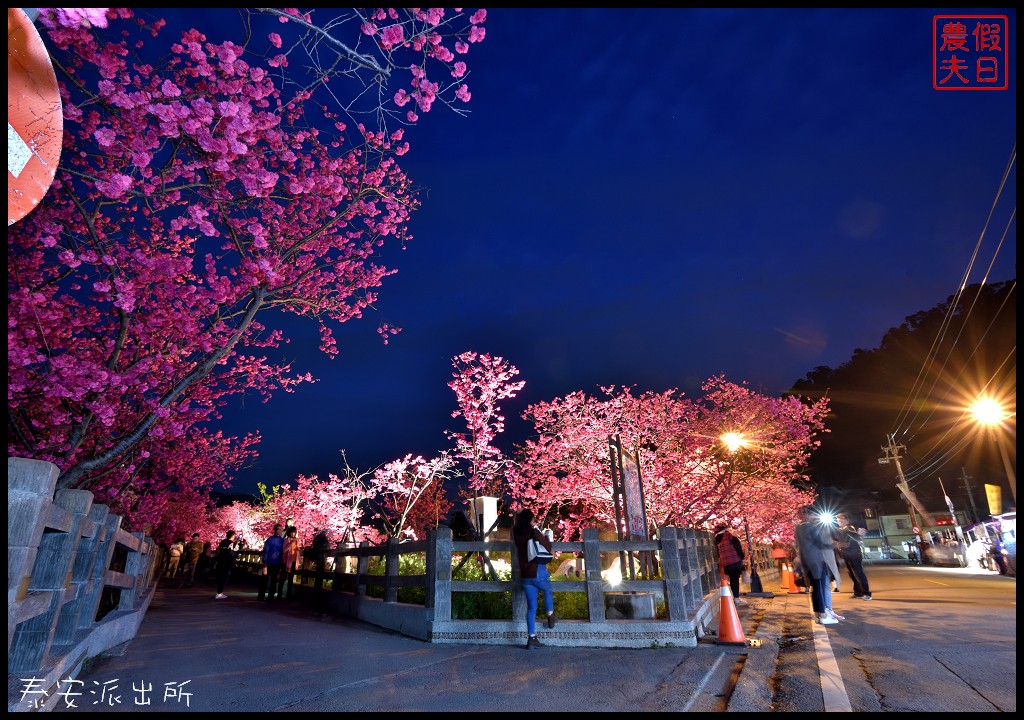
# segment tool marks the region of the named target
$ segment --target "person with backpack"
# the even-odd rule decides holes
[[[536,638],[536,615],[538,607],[538,594],[543,592],[547,617],[547,627],[552,630],[558,621],[554,611],[553,591],[548,570],[546,564],[529,559],[528,547],[529,540],[537,540],[550,554],[553,549],[550,537],[533,525],[534,515],[531,509],[524,509],[518,514],[512,533],[519,563],[521,585],[527,599],[527,624],[528,636],[526,648],[531,649],[545,646]]]
[[[731,533],[728,524],[719,524],[714,529],[716,546],[718,551],[721,574],[728,578],[735,605],[747,605],[746,601],[740,599],[740,579],[746,567],[744,559],[744,553],[741,541]]]

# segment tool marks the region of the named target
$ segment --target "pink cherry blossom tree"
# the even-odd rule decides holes
[[[798,506],[813,500],[803,469],[817,433],[823,432],[827,401],[806,405],[797,398],[772,398],[716,377],[705,383],[701,401],[688,400],[671,391],[634,396],[630,388],[602,388],[601,400],[578,391],[550,402],[533,404],[523,414],[536,427],[536,436],[517,450],[515,472],[509,473],[509,491],[515,507],[526,506],[556,522],[562,537],[578,537],[584,527],[615,525],[609,462],[609,436],[618,434],[624,447],[639,455],[648,521],[654,526],[667,525],[706,528],[718,521],[738,523],[749,519],[752,533],[760,540],[782,532]],[[729,431],[746,439],[746,446],[731,453],[721,439]]]
[[[374,472],[374,495],[370,501],[374,518],[382,524],[386,537],[422,539],[427,531],[437,527],[438,521],[448,515],[452,505],[445,492],[445,484],[459,475],[454,459],[444,453],[430,460],[408,454],[402,458],[385,464]]]
[[[348,11],[357,37],[351,44],[339,37],[341,18],[290,9],[272,10],[281,31],[250,37],[245,46],[229,41],[212,42],[196,29],[153,51],[164,21],[145,24],[124,8],[108,11],[107,22],[65,22],[55,13],[42,13],[65,110],[63,156],[52,187],[36,210],[8,230],[9,296],[9,454],[54,462],[61,470],[57,487],[94,489],[102,500],[122,494],[147,498],[184,481],[169,472],[193,457],[191,429],[215,424],[225,403],[245,393],[264,399],[315,379],[279,359],[285,336],[272,325],[280,313],[294,313],[319,324],[322,352],[338,355],[333,329],[373,308],[384,279],[394,272],[377,261],[386,242],[403,248],[410,239],[408,220],[420,201],[397,161],[409,148],[403,128],[439,101],[451,105],[469,101],[464,57],[471,43],[483,40],[485,12],[447,14],[440,9]],[[316,82],[286,72],[290,60],[314,38],[337,58],[317,68]],[[237,449],[215,473],[219,482],[253,450],[251,440],[220,439]],[[408,73],[407,86],[386,92],[395,82],[400,70]],[[378,329],[385,341],[399,330],[384,323]],[[139,469],[143,452],[157,472]],[[367,103],[369,86],[378,96]]]
[[[519,373],[518,369],[502,357],[468,351],[453,358],[454,378],[448,385],[456,394],[458,409],[451,414],[453,418],[463,417],[467,427],[467,432],[447,431],[447,437],[456,444],[453,456],[466,462],[468,466],[466,487],[460,488],[462,500],[467,500],[483,495],[504,495],[504,478],[509,461],[494,443],[498,435],[504,431],[504,420],[499,404],[502,400],[514,398],[525,385],[525,381],[512,381]]]

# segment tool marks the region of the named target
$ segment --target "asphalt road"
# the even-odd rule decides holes
[[[723,712],[732,698],[731,690],[741,669],[769,676],[775,660],[774,646],[759,648],[714,644],[712,638],[695,648],[657,647],[643,649],[571,648],[474,645],[433,645],[359,622],[340,618],[321,620],[289,601],[277,604],[256,602],[254,591],[228,587],[229,599],[215,602],[210,587],[189,589],[160,588],[135,639],[117,651],[90,662],[68,688],[82,694],[61,698],[55,712],[343,711],[348,712],[576,711]],[[755,624],[764,627],[773,599],[752,599],[740,614],[746,636],[753,637]],[[762,692],[736,695],[735,702],[750,710],[765,709],[770,698]]]
[[[229,600],[214,601],[212,588],[159,589],[136,638],[117,651],[89,663],[69,689],[82,694],[61,699],[55,712],[341,711],[346,712],[588,711],[595,712],[811,712],[1016,711],[1016,579],[985,572],[902,565],[867,567],[874,600],[856,600],[847,592],[834,595],[834,608],[847,619],[828,627],[812,624],[808,596],[765,586],[775,597],[752,598],[739,614],[751,647],[716,645],[711,637],[694,648],[659,647],[630,649],[433,645],[356,621],[338,618],[320,620],[291,601],[276,605],[256,602],[254,589],[229,587]]]

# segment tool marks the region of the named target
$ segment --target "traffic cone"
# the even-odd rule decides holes
[[[781,589],[788,590],[790,586],[789,567],[789,563],[783,563],[781,570]]]
[[[790,565],[789,572],[789,594],[799,594],[803,592],[801,588],[797,585],[795,577],[795,573],[792,565]]]
[[[746,645],[746,641],[728,580],[723,577],[720,590],[720,605],[719,626],[716,644]]]

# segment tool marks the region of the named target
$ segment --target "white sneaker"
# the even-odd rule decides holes
[[[215,600],[227,599],[227,595],[223,593],[219,593],[215,595]]]
[[[838,624],[839,621],[829,616],[821,617],[816,618],[816,622],[823,625]]]
[[[831,608],[825,612],[829,615],[828,616],[838,621],[845,620],[845,617],[837,614]]]

